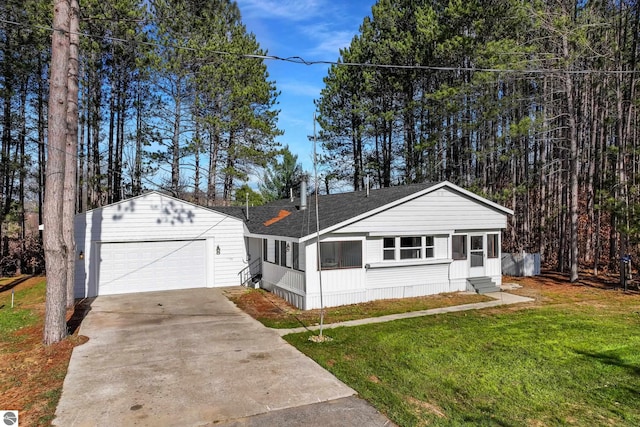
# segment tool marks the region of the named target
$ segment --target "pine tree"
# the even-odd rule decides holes
[[[67,123],[69,48],[70,3],[66,0],[57,0],[54,4],[50,89],[49,99],[48,140],[48,151],[46,171],[47,179],[44,208],[44,239],[45,259],[47,267],[47,279],[44,333],[43,342],[48,345],[55,343],[67,337],[66,318],[67,289],[66,285],[67,265],[66,261],[67,251],[63,237],[63,198]]]
[[[301,181],[305,178],[303,173],[301,164],[298,161],[298,156],[291,153],[287,145],[280,152],[282,160],[280,163],[277,159],[272,160],[264,174],[263,181],[260,187],[261,194],[265,201],[270,201],[289,198],[292,191],[298,192]]]

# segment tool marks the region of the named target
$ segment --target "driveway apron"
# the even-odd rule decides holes
[[[247,417],[293,408],[352,397],[355,392],[283,340],[276,332],[266,328],[240,310],[223,296],[221,290],[213,288],[96,297],[79,333],[89,337],[89,342],[74,349],[53,424],[60,426],[172,425],[189,426],[227,423]],[[367,405],[368,415],[384,426],[386,420]]]

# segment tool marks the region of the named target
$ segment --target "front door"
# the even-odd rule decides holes
[[[485,250],[484,235],[476,235],[472,234],[469,236],[470,240],[469,248],[470,248],[469,255],[470,253],[469,260],[470,264],[469,267],[469,271],[470,277],[480,277],[485,275]]]

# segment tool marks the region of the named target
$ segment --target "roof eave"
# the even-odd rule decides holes
[[[331,226],[314,233],[304,236],[299,239],[301,243],[317,237],[318,234],[323,235],[359,221],[363,219],[406,202],[415,198],[425,195],[442,188],[447,187],[462,194],[499,211],[505,214],[513,215],[514,211],[462,188],[448,181],[443,181],[424,189],[366,212],[362,214]]]

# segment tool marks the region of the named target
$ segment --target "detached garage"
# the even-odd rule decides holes
[[[247,266],[243,235],[244,227],[242,220],[156,192],[151,192],[144,195],[76,215],[75,230],[77,248],[76,267],[75,296],[79,297],[152,291],[237,285],[238,273]]]

